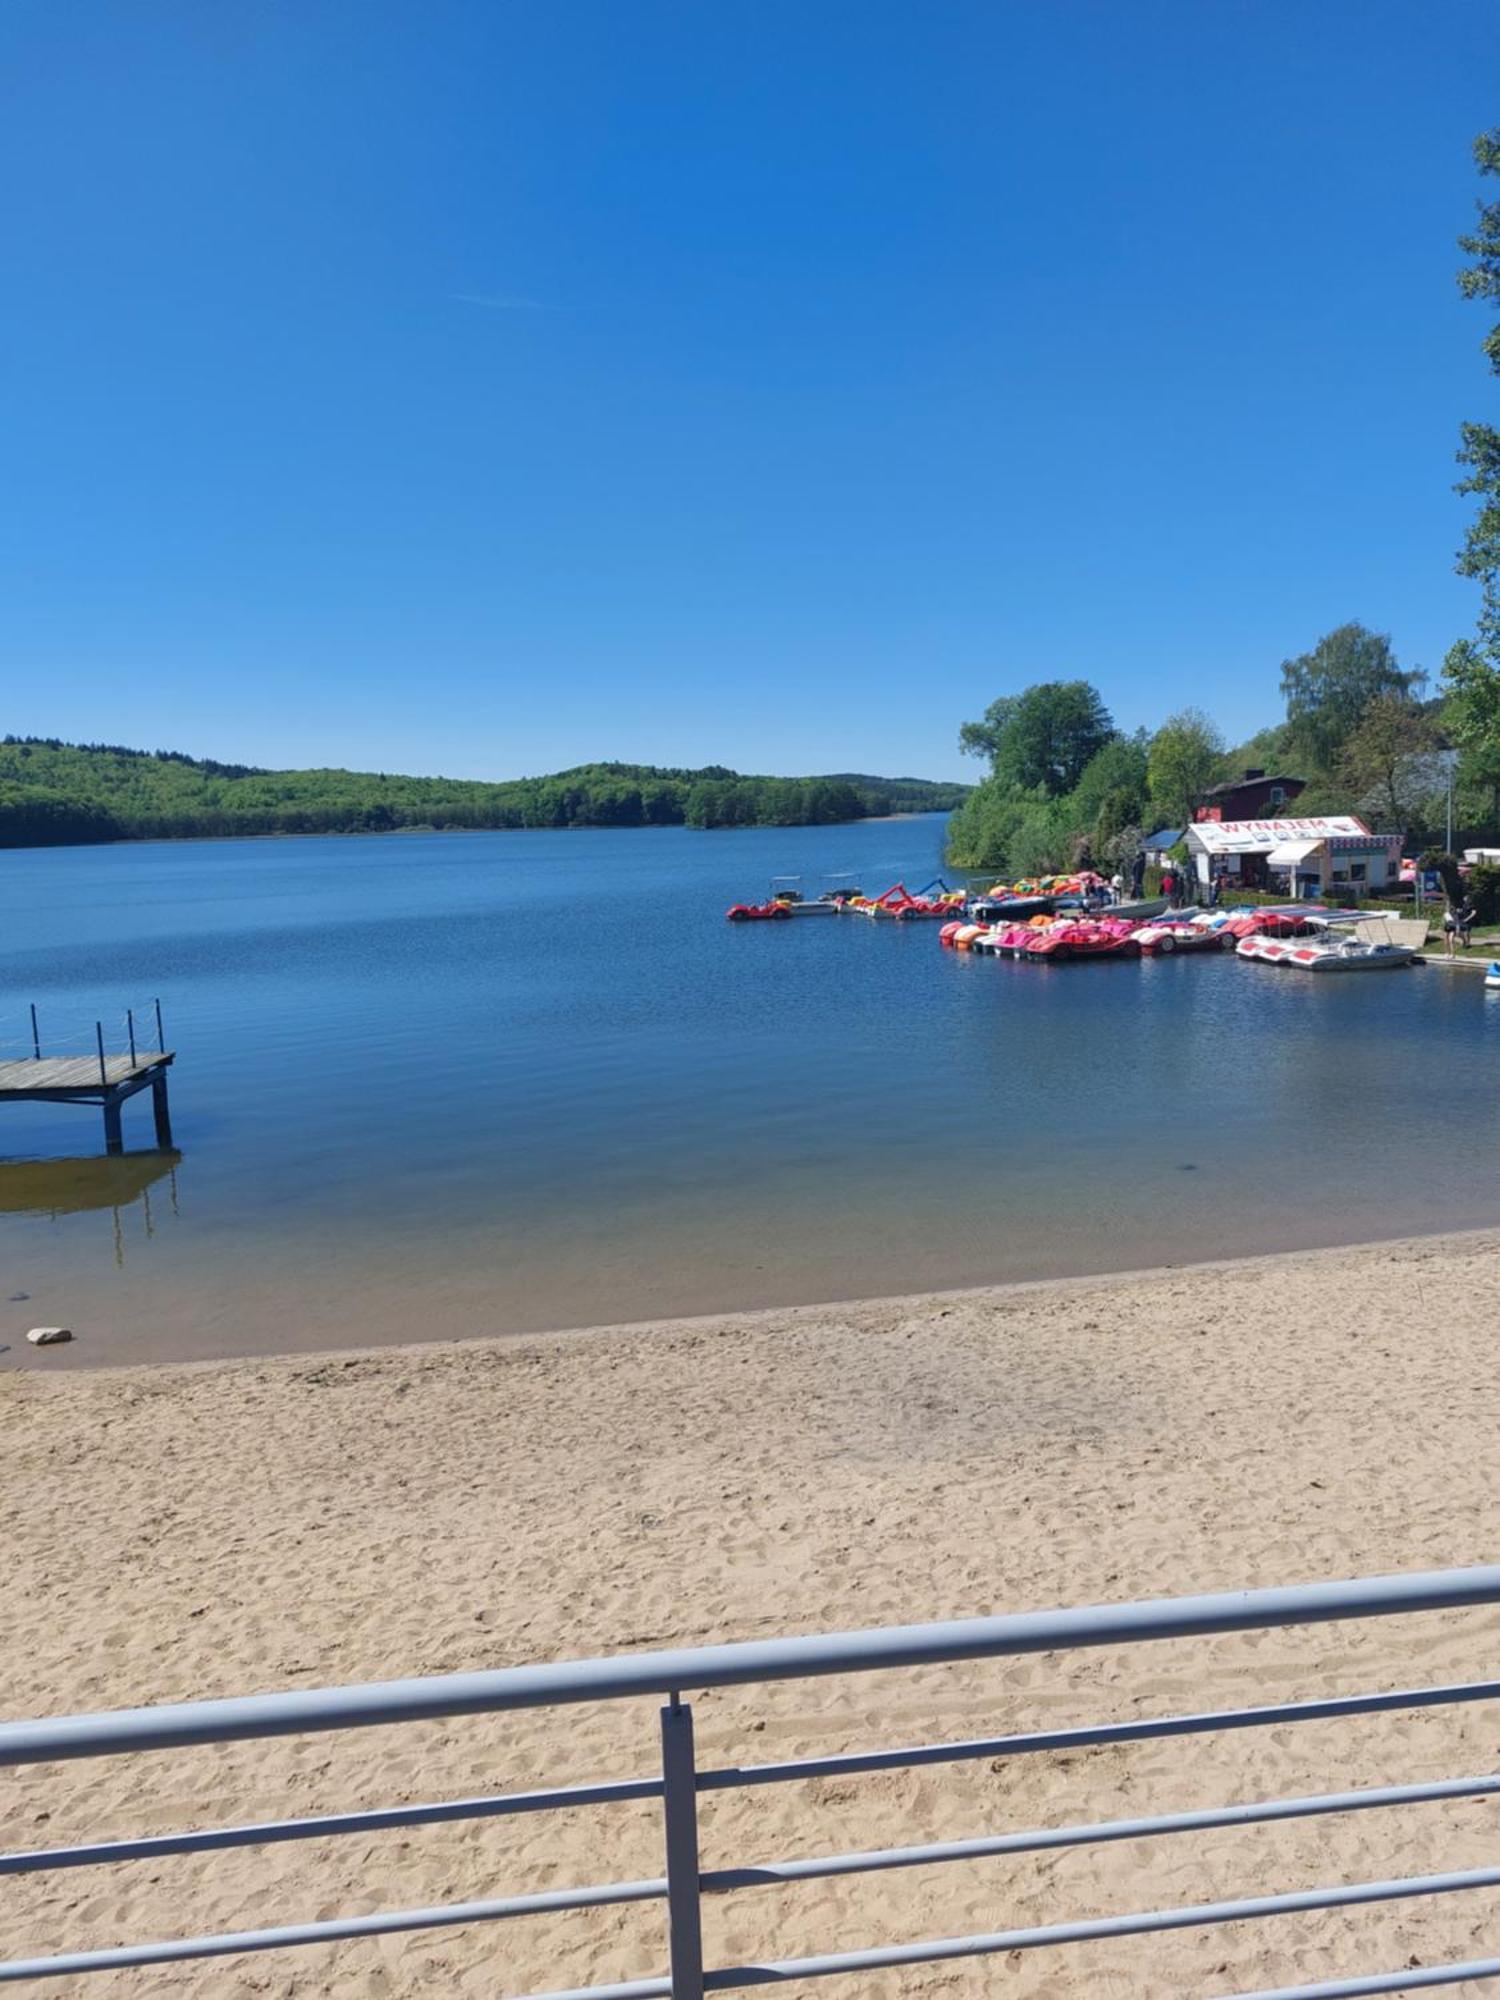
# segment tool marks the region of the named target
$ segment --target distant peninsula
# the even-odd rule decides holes
[[[687,769],[600,762],[541,777],[488,782],[321,769],[281,771],[109,745],[73,745],[54,739],[8,736],[0,741],[0,848],[197,837],[384,832],[405,829],[499,829],[670,826],[710,829],[736,826],[817,824],[957,808],[971,788],[960,784],[846,773],[787,778],[741,774],[722,766]]]

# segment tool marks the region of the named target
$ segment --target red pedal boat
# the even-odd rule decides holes
[[[1134,957],[1140,952],[1134,926],[1118,919],[1068,921],[1056,924],[1041,932],[1026,946],[1026,957],[1053,961],[1105,957]]]

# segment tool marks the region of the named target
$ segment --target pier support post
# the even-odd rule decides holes
[[[152,1100],[156,1142],[159,1149],[166,1150],[171,1148],[173,1143],[168,1100],[168,1083],[166,1070],[157,1070],[152,1083]]]
[[[105,1097],[103,1106],[106,1152],[112,1154],[118,1154],[124,1151],[121,1118],[121,1099],[113,1094]]]

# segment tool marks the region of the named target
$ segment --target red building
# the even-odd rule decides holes
[[[1196,822],[1211,821],[1237,822],[1278,818],[1284,816],[1285,808],[1305,790],[1306,781],[1295,777],[1270,775],[1260,769],[1247,769],[1240,778],[1209,788],[1194,815]]]

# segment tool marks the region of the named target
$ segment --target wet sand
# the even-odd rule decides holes
[[[1500,1418],[1492,1390],[1500,1232],[1193,1269],[540,1337],[130,1369],[0,1373],[6,1712],[19,1716],[980,1613],[1486,1562],[1500,1549]],[[1500,1705],[716,1794],[701,1807],[705,1867],[1494,1770]],[[695,1700],[702,1761],[717,1764],[1494,1674],[1500,1613],[1447,1615],[711,1694]],[[739,1892],[706,1909],[712,1964],[1490,1863],[1496,1806],[1455,1803]],[[533,1820],[485,1822],[13,1880],[6,1885],[6,1954],[102,1944],[658,1874],[661,1842],[650,1806],[620,1805]],[[649,1772],[655,1757],[655,1704],[634,1703],[24,1770],[3,1783],[6,1848]],[[1491,1951],[1500,1894],[1485,1894],[822,1982],[809,1993],[1208,1996]],[[664,1965],[662,1912],[650,1904],[51,1985],[77,1995],[505,1995],[649,1974]]]

